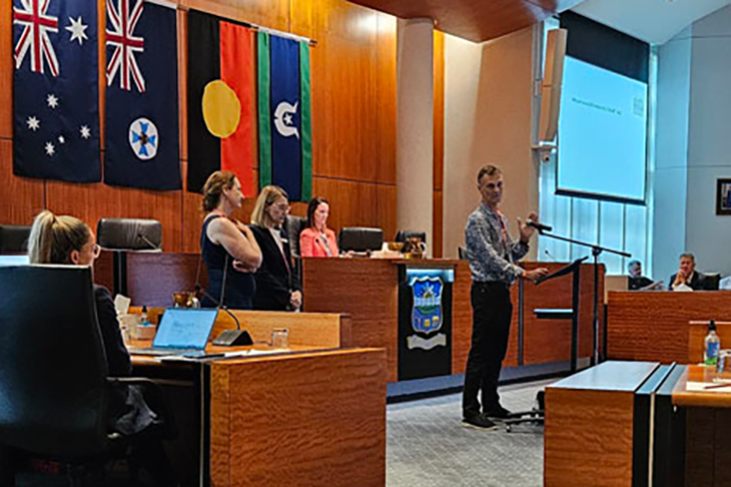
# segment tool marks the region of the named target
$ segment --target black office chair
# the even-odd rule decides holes
[[[156,220],[117,218],[101,218],[97,225],[97,242],[102,248],[110,250],[145,251],[162,251],[162,224]]]
[[[290,250],[292,255],[295,275],[301,280],[301,260],[300,237],[300,233],[307,227],[307,219],[303,217],[295,215],[288,215],[285,222],[285,228],[289,240]]]
[[[338,244],[341,251],[367,252],[381,249],[383,244],[383,231],[377,228],[359,227],[345,227],[340,230],[338,237]]]
[[[720,273],[711,273],[706,275],[705,290],[709,290],[711,291],[715,290],[719,290],[719,286],[721,278]]]
[[[19,254],[27,252],[27,244],[30,233],[31,226],[11,225],[0,225],[0,254]]]
[[[410,238],[415,237],[419,238],[422,242],[426,243],[427,233],[422,231],[403,230],[399,230],[395,237],[395,241],[404,243]]]
[[[90,268],[68,266],[13,266],[0,268],[0,332],[3,336],[0,348],[0,451],[40,456],[69,465],[69,473],[83,476],[88,468],[101,468],[108,459],[122,452],[135,440],[135,436],[123,436],[109,431],[110,417],[110,397],[122,383],[135,383],[156,390],[151,381],[131,378],[118,379],[107,377],[106,359],[97,320]],[[14,485],[14,465],[7,463],[0,485]],[[169,433],[174,432],[168,415]]]

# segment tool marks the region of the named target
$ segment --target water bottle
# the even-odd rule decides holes
[[[718,357],[720,346],[720,340],[716,332],[717,328],[714,320],[710,320],[708,327],[708,333],[705,338],[704,359],[705,366],[713,366],[717,365]]]

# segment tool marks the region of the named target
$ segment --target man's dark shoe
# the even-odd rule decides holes
[[[513,417],[513,415],[511,412],[500,405],[498,405],[491,408],[486,409],[484,415],[488,417],[492,420],[504,420]]]
[[[496,424],[492,421],[484,414],[477,415],[463,418],[462,425],[466,427],[470,427],[483,430],[491,430],[496,428]]]

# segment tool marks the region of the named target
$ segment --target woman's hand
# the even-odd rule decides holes
[[[239,260],[233,260],[233,267],[236,271],[244,273],[254,273],[259,267],[251,265]]]
[[[290,305],[293,310],[296,310],[300,308],[302,304],[302,295],[301,291],[296,290],[298,291],[293,291],[290,296]]]

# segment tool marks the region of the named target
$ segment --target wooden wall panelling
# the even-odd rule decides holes
[[[698,320],[723,319],[731,315],[731,293],[724,291],[707,291],[690,293],[656,292],[610,292],[608,308],[608,358],[620,360],[656,360],[666,363],[675,362],[686,363],[688,358],[689,328],[689,321]]]
[[[385,461],[386,439],[385,432],[386,392],[384,354],[382,350],[350,350],[263,358],[240,361],[214,362],[211,367],[211,483],[217,486],[234,486],[317,485],[374,487],[385,485]]]
[[[433,160],[434,164],[433,224],[432,253],[433,257],[443,257],[443,199],[444,157],[444,57],[444,34],[438,31],[434,31],[434,121]]]
[[[0,2],[0,139],[10,139],[12,136],[12,84],[14,68],[13,64],[12,27],[12,7],[13,1],[7,1]]]
[[[382,185],[380,184],[376,186],[377,192],[377,220],[379,223],[379,227],[383,229],[384,233],[384,238],[387,240],[395,236],[397,224],[396,221],[396,206],[397,194],[396,187],[391,185]]]
[[[255,24],[274,29],[285,31],[289,31],[289,20],[290,4],[289,0],[178,0],[179,5],[184,8],[194,9],[227,18]]]
[[[44,208],[44,180],[23,178],[13,176],[13,147],[11,139],[0,138],[0,177],[3,202],[0,206],[0,224],[8,224],[31,225],[33,217]]]
[[[398,318],[398,267],[386,260],[338,259],[323,259],[312,258],[303,260],[304,290],[304,310],[310,312],[333,312],[350,314],[352,321],[352,343],[357,346],[387,348],[388,382],[395,382],[398,378],[397,322]]]
[[[378,200],[378,185],[362,182],[357,182],[334,179],[314,177],[314,190],[316,195],[326,197],[330,202],[330,216],[327,225],[336,231],[345,226],[368,226],[379,227]]]
[[[397,73],[397,21],[395,17],[378,12],[377,23],[378,32],[377,37],[378,44],[377,61],[377,98],[375,102],[377,108],[378,146],[377,157],[374,162],[378,164],[378,173],[377,178],[379,182],[395,185],[396,177],[396,95]],[[395,219],[395,201],[392,209]]]
[[[46,185],[48,209],[58,214],[71,214],[83,220],[95,230],[98,220],[103,217],[146,218],[160,220],[163,227],[163,248],[167,251],[178,251],[181,247],[181,227],[180,212],[182,195],[180,191],[157,192],[107,186],[100,183],[94,184],[77,184],[54,181],[47,181]]]
[[[376,15],[373,11],[339,0],[320,0],[314,12],[313,35],[318,41],[318,46],[312,50],[313,129],[313,140],[320,141],[313,146],[314,172],[315,176],[325,176],[364,181],[375,181],[377,172],[376,153],[378,138],[376,119],[377,111],[373,108],[376,98],[377,60],[376,51]]]

